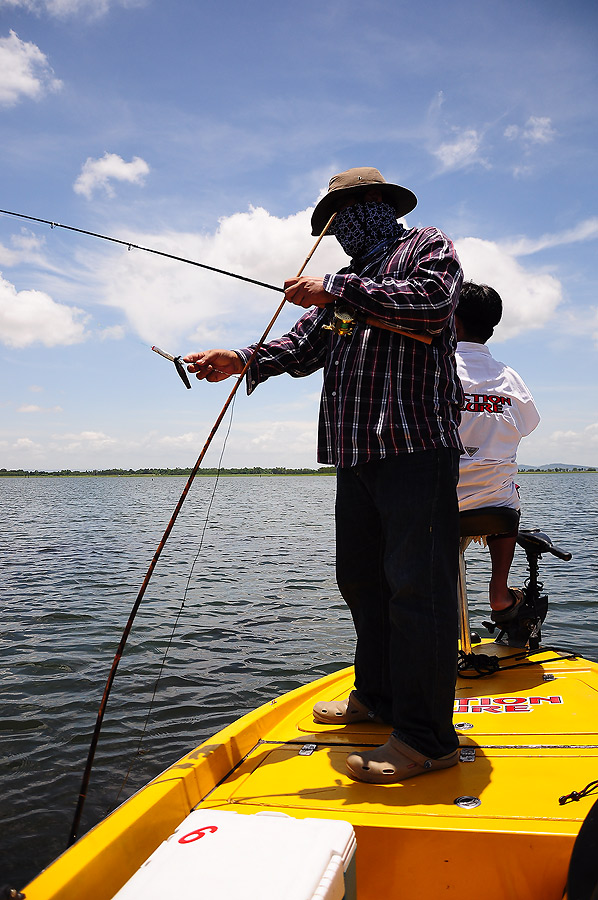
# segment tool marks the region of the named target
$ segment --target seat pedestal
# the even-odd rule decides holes
[[[484,507],[479,509],[467,510],[460,513],[460,541],[458,587],[459,629],[459,642],[461,651],[467,655],[471,653],[471,635],[469,623],[466,583],[466,569],[464,553],[472,537],[509,533],[518,527],[519,519],[518,511],[509,507]]]

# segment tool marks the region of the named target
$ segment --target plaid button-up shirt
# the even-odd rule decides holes
[[[462,280],[461,267],[451,241],[437,228],[402,230],[382,259],[343,269],[337,274],[325,276],[324,287],[359,314],[366,314],[388,325],[434,336],[431,345],[383,329],[358,323],[350,336],[341,336],[321,327],[332,322],[333,305],[308,310],[285,336],[263,344],[247,373],[247,390],[250,394],[258,384],[285,371],[293,377],[307,376],[322,367],[324,371],[318,434],[318,462],[346,467],[406,452],[443,447],[462,449],[458,434],[459,410],[462,404],[462,389],[456,374],[454,352],[456,344],[453,316]],[[250,347],[237,351],[246,363],[254,348]]]

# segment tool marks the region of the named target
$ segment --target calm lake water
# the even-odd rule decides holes
[[[282,693],[353,662],[352,624],[334,582],[333,477],[255,477],[197,478],[150,583],[121,662],[106,713],[80,833],[176,759],[240,715]],[[22,887],[65,847],[101,695],[118,642],[143,578],[185,482],[179,478],[71,478],[0,478],[3,620],[0,636],[0,882]],[[520,475],[524,527],[541,527],[556,543],[574,554],[571,563],[544,556],[539,573],[551,600],[543,634],[545,644],[572,647],[590,659],[598,660],[598,533],[598,475]],[[487,615],[488,552],[474,545],[467,552],[471,622],[475,628]],[[510,583],[521,584],[526,576],[525,555],[518,551]]]

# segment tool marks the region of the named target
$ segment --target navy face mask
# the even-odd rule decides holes
[[[362,256],[383,239],[394,235],[398,228],[395,209],[386,202],[375,202],[363,203],[359,202],[337,213],[330,230],[334,234],[344,251],[352,258]]]

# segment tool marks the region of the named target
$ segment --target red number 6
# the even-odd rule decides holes
[[[210,832],[213,833],[218,830],[217,826],[204,826],[193,831],[187,834],[179,839],[178,843],[183,844],[187,844],[193,842],[202,838],[205,834]]]

